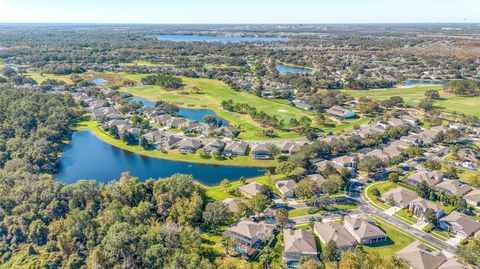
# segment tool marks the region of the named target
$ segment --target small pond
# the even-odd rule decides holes
[[[310,69],[291,66],[281,64],[277,64],[276,67],[278,71],[280,74],[295,73],[304,73],[313,74],[317,71]]]
[[[102,78],[95,78],[92,82],[96,85],[105,85],[108,81],[106,79]]]
[[[424,80],[407,80],[402,83],[404,85],[409,85],[407,86],[414,85],[444,85],[449,83],[449,81],[442,81]]]

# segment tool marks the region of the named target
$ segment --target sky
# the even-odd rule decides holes
[[[0,0],[0,23],[166,23],[178,24],[185,23],[221,24],[260,23],[358,23],[412,23],[435,22],[457,22],[480,23],[480,0]]]

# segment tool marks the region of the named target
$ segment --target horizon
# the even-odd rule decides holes
[[[421,2],[413,0],[396,1],[366,0],[362,1],[348,0],[339,0],[334,3],[325,1],[303,0],[294,2],[289,0],[278,1],[266,0],[258,3],[252,0],[226,2],[217,0],[211,0],[198,3],[193,0],[180,0],[173,3],[166,1],[138,0],[134,3],[126,0],[113,1],[109,0],[99,1],[89,0],[79,1],[46,0],[42,1],[26,0],[0,0],[0,23],[5,24],[19,23],[24,24],[143,24],[147,25],[160,24],[178,24],[213,25],[217,24],[232,25],[255,25],[262,24],[285,25],[300,24],[311,25],[352,24],[453,24],[462,23],[469,24],[480,23],[480,2],[475,0],[462,0],[454,2],[447,0],[426,0]]]

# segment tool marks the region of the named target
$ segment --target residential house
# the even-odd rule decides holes
[[[306,176],[315,183],[317,187],[317,193],[320,193],[321,191],[322,186],[327,180],[320,174],[313,174]]]
[[[283,252],[284,260],[288,266],[297,262],[303,257],[308,257],[312,258],[316,260],[318,259],[317,255],[317,251],[315,239],[313,233],[309,231],[303,230],[283,229],[283,246],[284,250]]]
[[[456,260],[453,258],[449,258],[449,259],[438,267],[438,269],[468,269],[470,268],[460,263]]]
[[[231,157],[238,156],[245,156],[247,152],[248,146],[248,145],[246,142],[242,141],[232,141],[225,146],[224,151],[223,151],[225,156]]]
[[[292,154],[298,152],[300,149],[300,145],[296,144],[298,143],[288,142],[284,142],[279,145],[280,152],[283,154]]]
[[[215,141],[208,142],[204,147],[204,151],[209,154],[214,151],[220,152],[220,154],[223,150],[225,146],[225,144],[223,141],[219,140],[213,140]]]
[[[421,138],[417,135],[415,134],[410,135],[404,136],[400,138],[401,140],[399,141],[403,141],[406,142],[408,146],[412,146],[410,145],[417,146],[423,146],[423,142]],[[405,149],[408,148],[407,146]]]
[[[431,171],[421,170],[423,171],[418,171],[410,175],[406,178],[406,183],[411,186],[415,187],[422,182],[426,182],[428,185],[432,187],[438,184],[443,181],[444,177],[443,173],[439,171]]]
[[[399,147],[395,145],[391,145],[389,146],[388,146],[383,149],[384,153],[388,155],[389,159],[393,159],[391,158],[402,156],[403,152],[403,150]]]
[[[342,108],[338,106],[334,106],[326,110],[326,112],[328,115],[344,119],[354,117],[356,116],[356,113],[351,110]]]
[[[250,198],[260,193],[260,191],[263,185],[259,183],[255,182],[252,182],[241,186],[237,189],[239,193],[247,197],[251,197]]]
[[[252,151],[252,158],[257,159],[271,159],[273,156],[272,151],[269,145],[262,143],[258,143],[260,144],[255,144],[252,148],[251,153]]]
[[[370,220],[367,215],[362,214],[358,215],[349,215],[345,216],[344,221],[344,226],[347,231],[354,237],[359,244],[373,244],[381,242],[385,242],[387,239],[387,234],[383,231]]]
[[[186,120],[179,118],[171,118],[170,120],[166,122],[165,126],[169,128],[174,128],[179,129],[182,124],[186,123]]]
[[[198,149],[202,146],[202,142],[200,140],[187,138],[179,142],[176,147],[178,148],[181,153],[195,153],[197,149]]]
[[[411,202],[419,197],[416,193],[412,192],[400,187],[391,190],[381,195],[381,199],[386,203],[388,203],[392,202],[394,207],[395,206],[402,208],[408,208]]]
[[[240,132],[237,128],[231,125],[225,125],[215,130],[215,134],[219,135],[224,137],[231,138],[237,137]]]
[[[314,232],[319,238],[324,245],[327,245],[331,241],[335,242],[340,251],[346,251],[354,248],[357,243],[356,239],[346,230],[344,226],[337,222],[328,222],[324,223],[320,222],[316,222],[313,227]]]
[[[448,194],[448,195],[452,195],[461,197],[472,190],[473,188],[469,185],[465,183],[458,180],[446,180],[434,186],[435,190],[440,192],[442,191]]]
[[[434,212],[435,212],[435,216],[438,220],[439,219],[444,215],[444,209],[440,206],[433,202],[424,199],[420,197],[410,202],[409,209],[410,212],[414,215],[421,219],[424,219],[426,211],[430,209]]]
[[[148,132],[141,136],[148,142],[148,143],[153,144],[162,140],[163,136],[159,131],[151,131],[149,132]]]
[[[399,259],[403,260],[409,263],[412,268],[417,269],[436,269],[447,260],[446,256],[442,252],[434,250],[419,241],[415,241],[403,249],[397,252],[396,255]]]
[[[356,168],[357,164],[356,158],[352,156],[350,156],[344,155],[346,156],[342,156],[332,159],[332,162],[337,165],[341,167],[345,168],[349,170],[352,170]]]
[[[269,240],[273,236],[274,230],[274,225],[267,224],[266,222],[255,222],[251,219],[243,219],[238,222],[227,229],[223,234],[224,236],[236,239],[235,240],[235,245],[233,250],[238,252],[243,255],[250,256],[256,252],[255,249],[259,247]]]
[[[286,180],[280,180],[275,183],[276,186],[282,195],[286,198],[293,198],[294,196],[295,189],[297,185],[297,184],[294,180],[288,179]]]
[[[187,133],[190,132],[198,132],[200,129],[201,125],[197,122],[189,121],[185,121],[185,122],[178,125],[178,128]]]
[[[458,235],[462,238],[466,238],[473,235],[478,233],[480,230],[480,221],[473,218],[467,216],[456,211],[453,211],[448,215],[440,219],[440,228],[443,230],[453,232]]]
[[[408,123],[401,119],[395,118],[391,118],[387,120],[388,125],[389,125],[395,128],[406,127],[410,126],[409,125]]]
[[[476,189],[468,193],[463,197],[467,203],[477,208],[480,208],[480,189]]]
[[[156,119],[154,119],[156,123],[162,125],[162,126],[166,126],[168,122],[169,122],[174,118],[169,115],[165,114],[163,115],[161,115],[154,118]]]
[[[449,123],[449,128],[453,129],[460,130],[462,131],[467,129],[467,126],[463,124],[459,123],[451,123],[450,125]]]
[[[156,148],[162,148],[167,150],[175,148],[180,141],[182,141],[182,138],[177,136],[171,135],[166,135],[162,140],[156,143]]]
[[[402,116],[402,120],[403,120],[409,124],[415,126],[421,123],[420,122],[417,118],[416,118],[409,115],[404,115]]]
[[[240,203],[244,203],[245,201],[244,199],[234,198],[227,198],[222,201],[228,208],[230,212],[235,213],[240,209],[239,206]]]
[[[367,156],[375,156],[379,158],[381,160],[385,162],[387,162],[391,159],[390,158],[389,154],[384,151],[381,149],[375,149],[367,153]]]

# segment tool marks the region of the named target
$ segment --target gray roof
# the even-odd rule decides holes
[[[464,196],[464,200],[465,199],[472,201],[479,202],[480,200],[480,189],[475,189],[477,190],[474,190],[468,193]]]
[[[263,185],[257,182],[252,182],[245,185],[238,187],[238,190],[242,192],[248,194],[246,195],[254,196],[258,194],[260,190]]]
[[[313,234],[309,231],[301,230],[283,229],[283,233],[284,253],[295,253],[308,254],[317,253],[316,243]]]
[[[397,257],[408,262],[415,269],[432,269],[436,268],[447,260],[446,256],[440,252],[431,250],[424,244],[418,241],[417,240],[403,249],[396,253]]]
[[[428,171],[424,170],[426,171],[418,171],[408,177],[408,180],[411,180],[420,183],[424,180],[429,186],[433,186],[437,184],[444,179],[444,175],[442,172],[438,171]]]
[[[335,242],[339,248],[348,248],[352,247],[357,244],[355,239],[340,223],[334,222],[320,223],[322,222],[316,222],[313,227],[315,232],[323,243],[326,244],[331,241]]]
[[[464,195],[472,190],[472,187],[467,184],[457,180],[446,180],[442,182],[433,187],[437,190],[442,190],[452,194],[460,197]]]
[[[394,200],[395,204],[400,205],[403,207],[407,207],[410,203],[412,201],[419,197],[417,194],[400,187],[391,190],[381,195],[382,199],[386,202],[392,199]]]
[[[456,211],[453,211],[448,215],[442,218],[441,221],[446,222],[453,226],[456,230],[460,230],[468,236],[469,236],[475,233],[480,230],[480,222],[477,220],[473,218],[467,216]]]
[[[360,238],[373,237],[385,237],[387,236],[385,232],[375,225],[369,220],[368,216],[364,215],[357,215],[355,216],[349,215],[344,217],[344,222],[349,224],[353,228],[353,232]]]
[[[257,223],[250,219],[244,219],[227,229],[228,232],[238,234],[249,239],[251,239],[255,237],[256,236],[260,238],[262,233],[263,234],[269,235],[273,232],[274,226],[266,223],[267,222],[261,222]]]
[[[440,269],[468,269],[468,267],[460,263],[456,260],[453,258],[451,258],[449,259],[439,267],[437,268]]]

